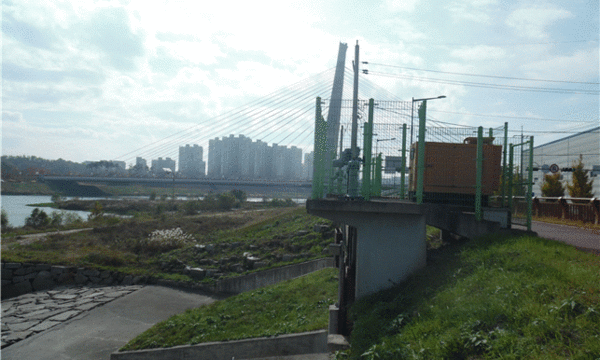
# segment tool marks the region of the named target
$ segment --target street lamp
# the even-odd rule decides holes
[[[397,139],[395,138],[391,138],[387,139],[376,139],[376,152],[375,156],[378,156],[378,143],[381,141],[392,141]]]
[[[415,99],[414,97],[412,98],[411,115],[411,137],[410,144],[412,147],[413,139],[413,129],[414,109],[414,103],[418,101],[425,101],[427,100],[442,99],[447,97],[444,95],[442,95],[437,97],[427,98]]]

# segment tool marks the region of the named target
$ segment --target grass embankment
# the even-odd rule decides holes
[[[600,257],[579,251],[567,245],[539,238],[494,235],[481,238],[459,245],[449,245],[431,253],[427,268],[399,286],[373,295],[355,304],[351,311],[355,321],[351,341],[351,354],[340,354],[337,358],[389,359],[600,359]]]
[[[325,329],[328,323],[328,307],[337,300],[338,281],[336,269],[325,269],[308,275],[271,286],[240,294],[199,308],[188,310],[156,325],[129,342],[120,350],[134,350],[192,344],[204,342],[232,340],[278,335]]]
[[[180,212],[153,214],[146,213],[131,219],[107,218],[101,217],[85,224],[95,228],[91,231],[68,234],[50,234],[39,240],[27,244],[21,243],[18,237],[3,237],[2,262],[26,262],[73,266],[93,267],[137,275],[144,275],[182,281],[195,281],[186,272],[186,267],[199,267],[212,271],[213,276],[202,280],[210,282],[217,277],[240,275],[252,271],[323,257],[323,250],[331,241],[330,232],[314,232],[314,225],[327,222],[307,214],[303,207],[268,209],[257,211],[234,211],[196,215],[186,215]],[[249,261],[248,253],[261,261]]]

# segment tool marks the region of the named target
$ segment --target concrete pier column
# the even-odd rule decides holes
[[[311,214],[355,227],[357,231],[357,241],[355,250],[356,266],[355,298],[359,299],[365,296],[390,287],[402,281],[417,270],[426,266],[426,244],[425,240],[426,222],[424,206],[410,202],[325,200],[307,200],[307,211]]]

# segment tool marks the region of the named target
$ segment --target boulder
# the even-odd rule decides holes
[[[33,280],[32,285],[33,290],[36,291],[42,290],[49,289],[55,286],[55,284],[52,278],[52,276],[50,272],[43,270],[45,271],[40,271],[37,275]]]

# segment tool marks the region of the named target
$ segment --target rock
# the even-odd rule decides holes
[[[207,271],[201,268],[191,268],[190,271],[190,275],[193,279],[197,280],[201,280],[207,275]]]
[[[52,281],[52,276],[50,272],[46,271],[40,271],[36,277],[34,279],[32,283],[33,290],[38,291],[52,288],[55,284],[53,280]]]
[[[75,275],[74,279],[75,283],[79,285],[87,283],[88,279],[87,277],[79,273]]]
[[[20,263],[3,263],[5,269],[18,269],[22,267],[22,264]]]
[[[254,269],[262,268],[268,266],[267,262],[261,261],[256,261],[258,262],[254,262],[252,266],[253,266],[253,270]]]
[[[217,269],[206,269],[206,277],[209,277],[214,278],[218,271]]]
[[[10,269],[2,269],[1,274],[1,279],[6,280],[11,280],[13,276],[13,271]]]
[[[53,275],[59,275],[66,272],[67,270],[67,268],[63,266],[52,266],[50,272]]]
[[[310,231],[302,230],[300,231],[298,231],[295,236],[299,237],[304,236],[310,233],[308,232]]]
[[[98,284],[102,279],[100,277],[96,276],[92,276],[91,278],[90,276],[90,281],[94,284]]]
[[[108,278],[101,279],[100,284],[103,285],[111,285],[113,283],[113,279],[112,277],[108,277]]]
[[[100,274],[101,273],[97,270],[93,269],[87,269],[82,272],[83,275],[90,277],[98,277]]]
[[[232,271],[235,272],[240,273],[244,271],[244,267],[243,264],[239,263],[236,263],[231,266]]]
[[[111,272],[109,270],[105,270],[100,273],[100,278],[105,279],[111,276]]]
[[[126,275],[123,279],[121,283],[121,285],[132,285],[133,283],[133,276],[129,275]]]
[[[34,268],[35,271],[49,271],[51,270],[51,266],[47,264],[37,264]]]
[[[230,259],[228,258],[222,258],[219,260],[219,264],[222,265],[224,265],[229,262],[230,262]]]
[[[14,272],[15,275],[19,275],[20,276],[32,273],[33,271],[34,273],[34,268],[30,266],[27,267],[23,266],[23,267],[16,269]]]
[[[288,262],[293,260],[293,257],[292,256],[288,254],[284,254],[281,259],[282,262]]]
[[[14,297],[28,293],[32,291],[32,287],[30,281],[24,281],[16,284],[7,285],[2,288],[2,292],[1,294],[3,299],[6,298],[10,298]]]
[[[135,276],[133,279],[133,284],[136,285],[142,284],[146,282],[145,281],[143,277],[139,276]]]

